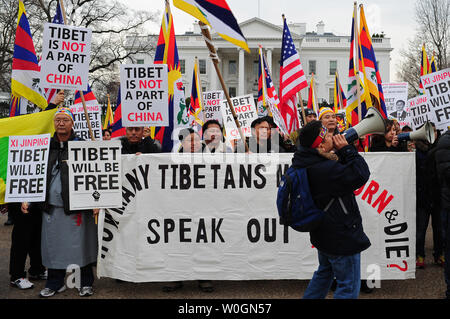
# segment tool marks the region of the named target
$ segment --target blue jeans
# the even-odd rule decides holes
[[[318,269],[314,274],[304,294],[303,299],[323,299],[327,296],[334,278],[336,277],[337,287],[334,293],[334,299],[357,299],[360,291],[360,253],[349,256],[337,256],[328,254],[318,251],[319,265]]]

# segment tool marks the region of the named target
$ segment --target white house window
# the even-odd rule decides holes
[[[228,71],[229,75],[236,75],[237,73],[237,64],[236,60],[230,60],[229,62],[229,66]]]
[[[337,70],[337,61],[333,60],[331,62],[330,60],[329,69],[329,75],[335,75],[335,74]]]
[[[309,74],[311,75],[312,73],[316,74],[316,61],[314,60],[310,60],[309,63]]]
[[[137,62],[135,63],[140,64],[144,64],[144,59],[137,59]]]
[[[186,70],[185,61],[184,59],[181,59],[179,60],[180,64],[180,70],[181,74],[185,74],[185,68]]]
[[[199,59],[199,70],[200,74],[206,74],[206,60],[204,59]]]

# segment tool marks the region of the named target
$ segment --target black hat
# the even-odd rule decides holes
[[[317,115],[315,111],[309,108],[306,108],[305,111],[305,116],[314,115],[316,115],[317,118]]]
[[[321,122],[314,120],[309,123],[302,128],[299,133],[299,141],[301,146],[311,148],[316,148],[322,141],[327,131],[326,128],[323,127]]]

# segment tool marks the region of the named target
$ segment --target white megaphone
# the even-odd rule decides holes
[[[427,121],[423,127],[416,131],[412,132],[402,133],[398,135],[398,140],[401,141],[420,140],[424,140],[431,144],[435,143],[435,136],[434,129],[431,123]]]
[[[374,107],[370,107],[368,110],[366,115],[364,119],[362,119],[360,123],[342,133],[346,139],[349,144],[353,143],[355,141],[359,138],[364,136],[368,134],[385,134],[385,121],[379,111]]]

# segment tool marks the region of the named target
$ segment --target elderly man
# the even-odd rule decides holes
[[[55,133],[51,140],[47,172],[46,202],[39,204],[42,213],[42,231],[41,248],[43,265],[48,268],[48,275],[45,287],[40,293],[40,297],[50,297],[65,290],[65,277],[68,266],[73,265],[80,267],[81,283],[79,290],[79,296],[90,296],[94,293],[92,287],[94,280],[92,265],[96,263],[97,257],[97,227],[95,223],[95,216],[92,210],[80,211],[72,211],[69,207],[69,168],[67,163],[68,155],[68,141],[75,141],[80,140],[73,131],[74,118],[69,108],[60,108],[55,114],[54,119]],[[25,202],[22,207],[23,213],[28,213],[29,206]]]
[[[338,134],[337,123],[336,115],[332,109],[328,107],[324,107],[319,109],[319,121],[321,121],[323,126],[327,129],[328,133],[330,133],[333,135]]]

